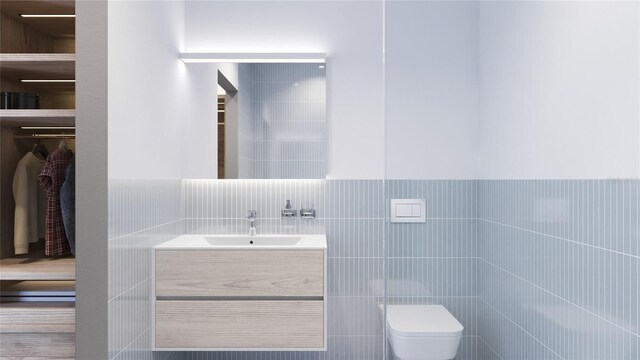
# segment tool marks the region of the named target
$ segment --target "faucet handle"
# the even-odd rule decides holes
[[[247,218],[250,219],[255,219],[255,218],[257,214],[257,210],[250,210],[249,209]]]
[[[316,205],[312,204],[311,208],[301,208],[300,210],[300,214],[301,218],[308,219],[315,219],[316,217],[316,211],[314,207]]]

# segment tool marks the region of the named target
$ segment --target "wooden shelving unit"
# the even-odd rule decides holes
[[[71,109],[37,109],[35,110],[0,110],[0,117],[4,125],[27,126],[43,125],[44,126],[73,126],[75,123],[75,110]]]
[[[0,53],[0,73],[2,77],[17,79],[21,78],[34,79],[69,79],[73,80],[75,77],[75,54],[55,53]]]
[[[22,80],[75,80],[75,17],[26,17],[22,15],[75,15],[75,0],[1,0],[0,8],[0,91],[37,93],[40,97],[40,109],[0,109],[1,136],[3,141],[2,174],[12,174],[19,159],[24,153],[25,142],[13,148],[10,139],[14,133],[13,129],[19,126],[75,126],[75,82],[26,82]],[[19,257],[0,260],[0,279],[43,279],[43,274],[50,271],[54,279],[73,279],[74,259],[44,259],[40,256],[32,254],[29,259]],[[12,217],[3,215],[0,231],[1,244],[0,253],[6,259],[12,252]],[[12,213],[11,208],[13,202],[9,176],[3,176],[2,181],[2,213]],[[28,269],[33,269],[33,275],[28,275]]]
[[[4,303],[0,310],[0,320],[3,332],[20,333],[38,332],[43,333],[49,332],[66,333],[75,331],[75,304],[70,302],[65,303],[55,302],[11,302]]]
[[[0,0],[0,91],[38,93],[40,101],[40,109],[0,110],[0,136],[2,140],[0,190],[2,218],[0,229],[0,289],[0,359],[74,359],[75,352],[75,258],[71,256],[52,258],[45,257],[41,251],[31,251],[26,255],[13,256],[13,216],[12,177],[19,159],[33,147],[28,134],[16,136],[20,131],[19,126],[75,126],[75,82],[26,82],[22,80],[75,80],[75,17],[23,17],[22,14],[45,15],[51,14],[70,15],[75,14],[75,0]]]
[[[71,302],[7,302],[0,305],[0,339],[1,355],[3,359],[73,359],[75,355],[75,303]]]
[[[25,257],[21,256],[8,258],[0,260],[0,280],[75,280],[75,258],[71,257],[50,258],[31,256]]]
[[[47,109],[54,110],[64,109],[69,110],[75,108],[75,82],[47,82],[25,83],[21,80],[75,80],[75,54],[45,53],[0,53],[0,88],[4,91],[31,92],[40,95],[41,110]],[[4,120],[17,121],[30,121],[25,117],[6,119],[8,115],[0,113],[0,118]],[[59,115],[52,113],[40,112],[45,115],[35,115],[44,117],[46,122]],[[69,124],[69,117],[76,115],[67,113],[62,116],[66,119],[63,124]],[[53,125],[59,124],[54,122]]]
[[[36,93],[40,96],[40,109],[60,110],[59,109],[71,110],[75,108],[75,82],[49,83],[44,82],[28,83],[21,80],[75,80],[75,18],[27,17],[21,16],[26,14],[39,15],[46,14],[71,15],[75,13],[75,0],[2,0],[0,7],[0,26],[2,33],[0,37],[0,91]],[[0,112],[0,122],[10,121],[9,125],[32,124],[42,117],[43,125],[70,125],[75,114],[66,113],[62,115],[42,111],[38,114],[25,115]]]
[[[54,281],[48,280],[34,280],[18,281],[6,280],[0,282],[0,290],[3,299],[8,298],[15,299],[7,301],[19,301],[23,299],[35,301],[35,300],[42,301],[43,297],[47,299],[52,298],[59,300],[60,297],[64,297],[64,300],[72,300],[71,298],[75,297],[75,281],[69,280],[58,280]]]
[[[20,14],[70,14],[75,13],[75,0],[3,0],[2,11],[5,15],[20,22],[20,25],[24,26],[48,37],[54,39],[69,39],[73,40],[75,36],[75,18],[22,18]]]

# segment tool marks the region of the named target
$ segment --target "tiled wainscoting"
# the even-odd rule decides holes
[[[384,197],[382,180],[249,180],[221,181],[215,180],[137,181],[111,181],[110,186],[110,292],[110,340],[111,358],[124,359],[308,359],[365,360],[383,358],[385,344],[383,335],[382,316],[377,305],[382,302],[384,291],[383,253]],[[183,352],[150,354],[150,309],[148,299],[150,289],[151,247],[180,233],[244,233],[248,232],[247,213],[251,209],[258,210],[257,233],[326,233],[328,241],[328,308],[328,352]],[[280,211],[288,198],[295,208],[316,206],[318,219],[283,221],[280,217]]]
[[[386,293],[389,304],[444,304],[466,328],[457,359],[640,359],[638,290],[640,269],[639,210],[638,197],[640,181],[634,180],[504,180],[384,180],[154,180],[110,181],[109,202],[109,342],[111,359],[244,360],[363,360],[382,359],[389,353],[384,336],[383,318],[378,307],[385,294],[385,272],[387,276]],[[328,249],[328,352],[197,352],[151,353],[150,304],[151,247],[181,233],[245,233],[249,229],[245,218],[249,209],[258,210],[258,233],[327,233]],[[386,198],[426,198],[426,224],[392,224],[385,221]],[[295,208],[316,205],[318,219],[283,221],[278,214],[288,198]]]
[[[478,359],[478,348],[482,344],[478,336],[477,313],[477,268],[476,213],[477,205],[476,188],[477,182],[472,180],[387,180],[385,184],[386,198],[415,198],[426,199],[426,223],[389,223],[386,227],[386,243],[388,247],[388,280],[387,284],[388,304],[442,304],[458,319],[465,329],[456,359]]]
[[[109,185],[109,234],[108,238],[109,274],[108,302],[109,324],[109,358],[119,360],[140,360],[163,359],[166,354],[158,354],[155,358],[150,350],[151,342],[151,309],[149,299],[151,288],[151,248],[182,233],[183,225],[181,219],[181,180],[110,180]]]
[[[640,261],[639,208],[638,199],[640,180],[528,180],[494,181],[478,181],[479,205],[478,239],[479,259],[479,332],[486,343],[503,359],[640,359],[639,319]]]

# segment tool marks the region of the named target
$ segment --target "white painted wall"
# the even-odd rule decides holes
[[[185,65],[187,75],[182,133],[182,178],[217,178],[217,141],[217,115],[218,67],[214,64],[194,64]]]
[[[384,178],[384,130],[382,66],[382,1],[346,2],[309,1],[293,2],[271,1],[247,2],[227,1],[186,1],[186,52],[325,52],[329,54],[327,66],[328,145],[327,164],[328,178]]]
[[[197,179],[218,179],[217,163],[218,159],[217,95],[218,91],[218,71],[222,72],[235,88],[239,90],[238,71],[238,64],[186,63],[186,87],[184,95],[182,126],[182,177]]]
[[[583,178],[640,177],[640,2],[425,2],[391,1],[386,3],[386,173],[388,178],[432,179],[445,178]]]
[[[180,1],[108,1],[108,121],[108,159],[110,179],[155,179],[182,178],[182,106],[186,75],[185,65],[177,57],[183,46],[184,34],[184,3]]]
[[[196,153],[215,154],[215,136],[199,123],[196,108],[183,110],[181,93],[194,96],[215,90],[215,81],[204,91],[188,79],[197,76],[213,76],[214,70],[188,70],[175,56],[178,51],[253,51],[328,52],[328,176],[334,178],[381,178],[385,175],[390,178],[595,178],[640,176],[640,59],[639,3],[633,2],[387,2],[387,119],[386,154],[381,51],[382,47],[382,4],[378,2],[273,1],[253,2],[214,1],[120,2],[109,2],[109,178],[152,178],[213,177],[214,165],[205,168]]]
[[[479,120],[477,29],[477,4],[473,2],[419,2],[393,1],[386,4],[386,145],[386,176],[391,179],[467,179],[476,178]]]
[[[239,68],[237,63],[221,63],[219,64],[209,64],[213,66],[216,66],[219,71],[224,74],[227,79],[236,89],[239,89]]]
[[[587,178],[640,177],[640,30],[638,2],[481,2],[479,22],[482,116],[479,178]]]
[[[255,73],[255,64],[238,64],[238,89],[240,89],[235,99],[237,106],[236,116],[230,116],[225,128],[227,153],[225,157],[225,172],[231,167],[237,170],[235,175],[230,171],[226,178],[248,179],[252,179],[256,178],[255,167],[256,126],[254,109],[256,89],[254,85]]]

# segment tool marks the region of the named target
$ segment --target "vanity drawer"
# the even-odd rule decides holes
[[[156,251],[155,268],[155,296],[160,297],[186,297],[190,296],[233,297],[263,296],[270,297],[324,297],[324,251],[311,250],[307,251],[267,251],[263,250],[249,251],[196,251],[172,250],[170,251]]]
[[[289,348],[322,348],[324,344],[324,303],[318,300],[298,301],[281,300],[276,301],[232,300],[204,301],[155,301],[155,348],[259,348],[266,349]]]

